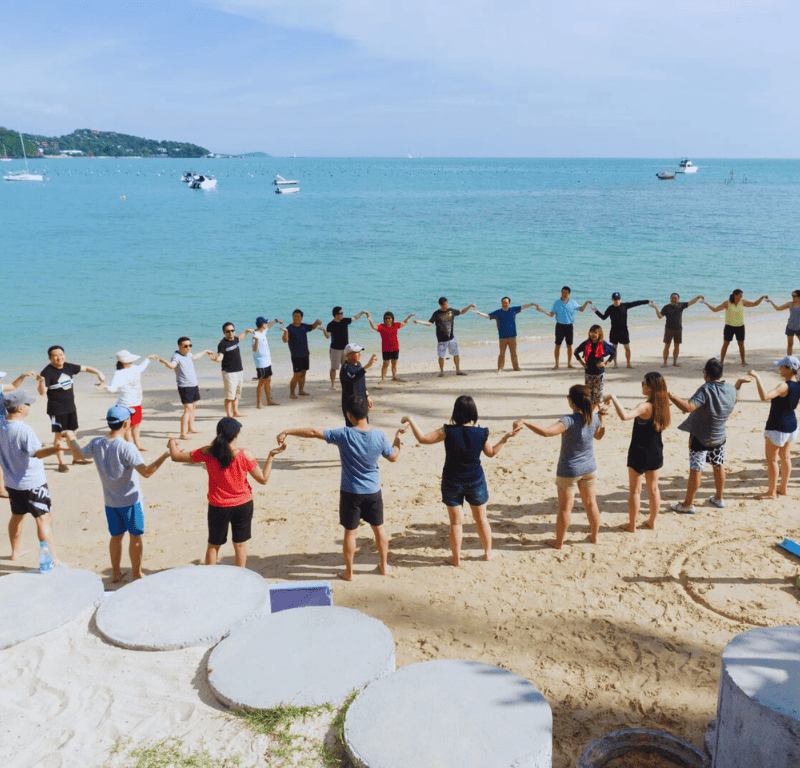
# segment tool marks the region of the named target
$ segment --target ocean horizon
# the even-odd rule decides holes
[[[98,158],[35,160],[43,183],[3,183],[6,316],[15,330],[0,344],[0,366],[9,371],[44,367],[48,345],[63,344],[70,360],[108,369],[118,348],[169,355],[179,335],[191,336],[200,348],[217,346],[223,321],[233,321],[241,331],[261,315],[290,321],[293,308],[303,308],[306,320],[329,322],[333,305],[342,305],[349,316],[366,308],[379,320],[388,309],[400,320],[412,311],[426,321],[444,294],[457,309],[474,302],[486,313],[498,307],[500,297],[510,295],[514,303],[538,302],[548,310],[566,283],[580,303],[590,298],[603,310],[616,290],[627,300],[652,298],[660,307],[674,290],[687,299],[701,293],[717,304],[738,286],[750,300],[766,292],[779,303],[789,300],[798,261],[800,160],[693,159],[699,173],[659,182],[656,172],[677,168],[677,159],[449,158],[262,158],[187,160]],[[495,341],[494,324],[473,315],[456,321],[457,339],[468,347]],[[434,345],[433,329],[413,325],[401,331],[401,345],[407,354],[426,355]],[[550,339],[553,321],[532,309],[519,316],[520,337]],[[217,177],[217,190],[190,190],[179,178],[187,170]],[[647,307],[631,310],[631,325],[652,332],[661,324]],[[274,195],[274,174],[298,180],[301,192],[294,195]],[[353,337],[379,350],[378,339],[363,318],[353,329]],[[690,321],[721,319],[700,305],[686,312]],[[274,328],[270,338],[274,358],[289,358]],[[748,313],[773,316],[778,330],[786,319],[764,305]],[[577,318],[578,335],[597,319],[588,310]],[[321,333],[312,335],[312,350],[328,346]],[[5,164],[4,172],[23,166],[21,160]]]

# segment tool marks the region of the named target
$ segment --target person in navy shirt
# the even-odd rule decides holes
[[[511,307],[511,298],[506,296],[501,299],[501,308],[487,314],[481,312],[476,309],[472,310],[482,317],[496,321],[499,339],[499,351],[497,369],[498,374],[504,369],[506,349],[510,354],[513,370],[519,371],[516,342],[517,338],[516,315],[523,310],[535,306],[531,303]]]

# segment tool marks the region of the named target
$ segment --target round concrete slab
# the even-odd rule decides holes
[[[244,568],[222,565],[210,566],[191,566],[163,571],[131,583],[113,593],[98,609],[96,620],[99,631],[111,642],[122,647],[137,650],[168,650],[217,642],[239,621],[254,616],[269,598],[269,585],[257,574]]]
[[[102,581],[98,575],[82,569],[58,567],[43,575],[37,572],[12,574],[0,578],[0,650],[59,627],[101,601],[104,593]]]
[[[391,633],[382,622],[351,609],[340,607],[304,607],[273,614],[236,628],[211,653],[208,664],[208,679],[215,696],[228,706],[249,709],[267,709],[282,705],[315,706],[326,703],[340,704],[355,690],[395,671],[394,642]]]
[[[354,762],[362,768],[483,768],[489,767],[552,768],[552,716],[550,707],[536,687],[526,680],[501,668],[472,661],[442,660],[411,665],[371,684],[358,695],[346,714],[344,733],[346,746]]]

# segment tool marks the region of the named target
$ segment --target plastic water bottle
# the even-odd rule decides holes
[[[45,541],[40,541],[39,558],[39,569],[40,573],[46,573],[52,570],[54,562],[48,543]]]

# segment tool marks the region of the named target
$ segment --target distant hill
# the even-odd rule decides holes
[[[71,154],[87,156],[103,156],[124,157],[129,156],[185,158],[198,158],[211,154],[208,149],[186,142],[158,141],[115,132],[89,129],[79,129],[70,134],[56,137],[30,134],[24,134],[25,142],[25,151],[30,157],[65,154]],[[21,157],[22,153],[19,134],[15,131],[0,127],[0,139],[8,156]]]

